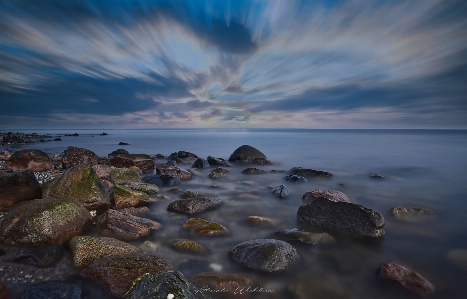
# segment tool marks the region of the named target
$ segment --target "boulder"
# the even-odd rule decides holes
[[[116,255],[94,261],[94,262],[80,274],[85,277],[96,281],[110,291],[115,296],[122,299],[126,293],[131,289],[135,280],[142,275],[147,273],[155,275],[172,270],[172,265],[160,257],[154,255],[138,254],[127,254],[123,255]]]
[[[180,179],[178,177],[171,175],[151,175],[143,178],[143,181],[146,183],[153,184],[159,187],[164,187],[180,185],[181,183]]]
[[[30,169],[25,171],[11,174],[0,177],[0,212],[5,212],[14,206],[21,202],[36,199],[42,198],[42,194],[41,187],[34,174]]]
[[[200,218],[189,218],[183,226],[184,231],[190,229],[192,236],[215,236],[226,235],[230,234],[229,230],[225,227],[217,223],[208,221]]]
[[[198,156],[190,152],[182,151],[178,151],[180,152],[175,152],[170,155],[167,159],[170,160],[174,160],[178,159],[185,160],[189,160],[193,161],[199,158],[198,157]]]
[[[114,194],[115,208],[119,209],[131,207],[136,207],[146,205],[151,202],[147,194],[142,192],[137,191],[125,188],[119,185],[114,185]]]
[[[292,167],[287,173],[287,175],[297,175],[305,177],[331,177],[332,175],[331,173],[322,171],[305,168],[299,167]]]
[[[42,268],[54,267],[60,260],[63,256],[63,248],[59,246],[49,245],[51,246],[45,246],[34,248],[27,250],[21,252],[7,261],[18,263],[26,264],[31,265]]]
[[[181,213],[190,215],[202,212],[207,210],[216,208],[221,205],[222,202],[217,198],[212,198],[205,197],[201,198],[191,198],[179,200],[174,201],[169,204],[167,210],[169,211]]]
[[[111,166],[103,164],[99,164],[97,165],[93,165],[92,167],[100,179],[109,179],[112,171],[113,169]]]
[[[208,161],[201,158],[198,158],[192,165],[191,167],[194,168],[209,168],[210,166],[210,165]]]
[[[300,183],[305,182],[308,180],[305,177],[297,175],[286,175],[288,176],[284,177],[285,180],[290,181],[296,183]]]
[[[424,208],[408,208],[398,207],[394,207],[390,209],[389,213],[396,218],[401,219],[412,218],[421,217],[425,216],[432,217],[435,215],[431,210]]]
[[[166,167],[160,168],[158,167],[156,170],[156,174],[159,175],[170,175],[178,177],[181,181],[185,180],[189,180],[192,178],[192,174],[188,171],[180,168],[176,166],[170,166]]]
[[[293,247],[288,243],[280,240],[268,239],[256,239],[243,242],[235,246],[231,251],[232,256],[235,261],[243,264],[251,269],[267,272],[276,272],[286,270],[290,266],[298,262],[299,256],[294,247]]]
[[[133,170],[129,168],[118,168],[112,170],[110,176],[111,181],[115,184],[124,184],[136,182],[136,183],[140,183],[141,179],[138,173]]]
[[[67,199],[73,201],[89,210],[106,211],[110,206],[110,200],[107,192],[94,170],[88,165],[80,165],[67,170],[63,175],[45,183],[42,186],[42,197],[44,198]]]
[[[306,205],[299,207],[297,214],[298,220],[315,226],[341,234],[353,237],[370,237],[374,238],[383,236],[385,232],[384,229],[385,222],[383,216],[375,211],[357,204],[341,202],[335,202],[325,198],[319,198]]]
[[[30,170],[37,172],[47,171],[54,168],[51,160],[49,156],[45,152],[38,150],[33,149],[31,150],[27,149],[25,150],[21,150],[16,152],[7,159],[4,164],[4,167],[10,170],[15,170],[19,171]]]
[[[89,266],[93,262],[97,260],[116,255],[137,253],[140,251],[137,247],[113,238],[103,237],[80,236],[76,236],[69,241],[69,244],[75,267],[82,267]]]
[[[68,169],[80,165],[84,164],[90,166],[97,165],[98,156],[93,152],[87,149],[70,146],[62,153],[62,165],[64,169]]]
[[[88,292],[79,286],[75,284],[59,281],[46,281],[35,284],[28,287],[21,297],[23,299],[42,299],[46,298],[51,299],[84,299],[88,298]]]
[[[254,174],[262,174],[266,173],[266,171],[256,168],[247,168],[241,171],[243,172],[240,173],[249,175]]]
[[[308,204],[312,202],[312,201],[321,197],[326,198],[332,201],[337,202],[345,202],[349,203],[351,202],[349,198],[343,193],[339,191],[333,190],[327,190],[315,189],[315,190],[307,192],[302,196],[302,200],[303,204]]]
[[[6,214],[0,226],[1,235],[0,236],[0,243],[5,245],[18,246],[35,247],[47,245],[59,245],[82,233],[88,226],[92,224],[92,216],[87,210],[71,201],[63,199],[37,199],[32,201],[28,201],[14,207]]]
[[[178,251],[193,253],[198,253],[202,254],[208,252],[208,249],[204,246],[196,242],[190,240],[184,239],[174,239],[176,240],[171,240],[170,245],[173,248]]]
[[[435,288],[431,283],[417,273],[410,270],[403,266],[393,263],[385,263],[380,266],[378,271],[379,275],[382,279],[394,281],[398,283],[406,289],[418,295],[425,296],[432,294],[434,292]]]
[[[125,240],[133,240],[148,235],[151,230],[158,230],[163,226],[159,223],[149,219],[139,217],[113,210],[109,210],[101,215],[96,219],[96,228],[102,235],[107,235]]]
[[[159,189],[156,184],[142,183],[133,182],[131,183],[122,184],[121,186],[125,188],[137,191],[146,193],[147,194],[154,194],[158,192],[160,190]]]
[[[249,287],[253,287],[256,283],[251,279],[242,275],[231,273],[203,272],[193,276],[190,280],[197,286],[203,290],[211,291],[213,295],[214,294],[222,294],[222,298],[240,298],[242,299],[250,297],[250,293],[246,292],[240,294],[239,290],[245,290]]]
[[[213,169],[208,176],[209,178],[213,179],[217,179],[224,178],[230,175],[230,173],[227,169],[220,167],[216,167],[218,168]]]
[[[253,159],[257,158],[267,160],[266,156],[260,151],[255,148],[248,145],[243,145],[235,150],[230,156],[228,160],[230,162],[247,162],[252,163]]]
[[[136,166],[142,170],[150,170],[154,169],[154,162],[149,155],[143,154],[119,154],[110,158],[110,165],[119,168],[128,168],[132,166]]]
[[[291,229],[285,229],[275,232],[274,236],[287,241],[292,240],[296,240],[300,241],[304,243],[316,245],[321,244],[334,244],[335,240],[332,236],[326,233],[314,233],[305,231],[295,228]]]
[[[217,158],[209,156],[207,157],[207,161],[210,165],[215,166],[231,167],[231,165],[226,161],[222,158]]]
[[[286,198],[290,196],[290,193],[288,189],[285,185],[280,185],[276,187],[272,190],[272,193],[280,198]]]

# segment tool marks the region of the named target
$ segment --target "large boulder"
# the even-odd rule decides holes
[[[159,175],[172,175],[178,177],[181,181],[185,180],[189,180],[192,178],[192,174],[188,171],[180,168],[176,166],[168,166],[166,167],[158,167],[156,170],[156,174]]]
[[[353,237],[380,237],[384,235],[384,227],[385,223],[382,215],[375,211],[357,204],[342,202],[338,202],[332,201],[326,198],[319,198],[306,205],[299,207],[297,214],[298,220],[326,230]]]
[[[66,171],[63,175],[45,183],[42,186],[42,194],[43,198],[57,198],[68,199],[75,202],[80,205],[89,210],[106,211],[110,206],[110,200],[108,194],[94,170],[88,165],[79,165]]]
[[[200,218],[190,218],[185,223],[182,228],[185,230],[190,230],[193,236],[215,236],[226,235],[230,234],[229,230],[224,226],[217,223],[208,221]]]
[[[142,170],[154,170],[154,162],[149,155],[145,154],[119,154],[110,158],[110,165],[119,168],[128,168],[132,166],[135,166]]]
[[[13,170],[23,171],[28,169],[37,172],[47,171],[54,168],[51,160],[49,156],[44,152],[39,150],[31,149],[27,149],[25,150],[21,150],[16,152],[8,158],[4,164],[4,167],[8,169]]]
[[[270,239],[256,239],[243,242],[235,246],[231,251],[232,256],[235,261],[243,264],[251,269],[267,272],[276,272],[285,270],[290,266],[298,262],[299,256],[294,247],[293,247],[288,243],[280,240]]]
[[[84,299],[88,298],[88,292],[79,286],[75,284],[59,281],[46,281],[35,284],[28,287],[21,297],[23,299],[42,299],[46,298],[51,299]]]
[[[138,173],[133,170],[129,168],[116,168],[118,169],[113,169],[110,174],[110,178],[113,183],[116,184],[124,184],[136,182],[137,183],[141,182],[141,179]]]
[[[169,204],[167,210],[169,211],[181,213],[190,215],[202,212],[211,209],[213,209],[221,205],[222,202],[217,198],[201,197],[203,198],[191,198],[179,200],[174,201]]]
[[[385,263],[380,266],[378,271],[381,278],[386,280],[395,281],[408,290],[418,295],[423,296],[428,296],[434,292],[435,288],[430,282],[421,276],[417,273],[410,270],[403,266],[393,263]]]
[[[305,168],[299,167],[292,167],[287,173],[287,175],[296,175],[306,177],[329,177],[333,175],[331,173],[322,171]]]
[[[114,194],[115,208],[119,209],[131,207],[137,207],[146,205],[151,202],[147,194],[146,193],[125,188],[119,185],[114,185]]]
[[[327,190],[315,189],[315,190],[307,192],[302,196],[302,203],[307,204],[318,198],[323,197],[336,202],[345,202],[349,203],[351,202],[349,198],[343,193],[339,191],[335,190]]]
[[[228,161],[233,162],[246,162],[253,163],[255,158],[256,159],[262,159],[267,160],[266,156],[260,151],[257,149],[251,146],[247,145],[242,145],[242,146],[236,149],[230,156],[228,160]]]
[[[40,199],[42,195],[41,187],[34,174],[31,170],[28,170],[23,172],[15,173],[0,177],[0,212],[4,212],[8,210],[17,204],[24,201],[36,199]]]
[[[93,152],[87,149],[70,146],[62,153],[62,165],[64,169],[67,169],[83,164],[91,166],[98,164],[98,156]]]
[[[172,270],[172,265],[160,257],[154,255],[138,254],[128,254],[124,255],[116,255],[94,261],[91,265],[82,272],[81,275],[96,281],[110,291],[115,296],[119,298],[123,298],[133,285],[134,281],[144,274],[148,273],[155,275],[163,273]]]
[[[87,210],[71,201],[63,199],[37,199],[32,201],[28,201],[14,207],[6,214],[0,226],[1,235],[0,236],[0,243],[6,245],[17,246],[36,247],[46,245],[59,245],[82,233],[88,226],[92,224],[92,216]]]

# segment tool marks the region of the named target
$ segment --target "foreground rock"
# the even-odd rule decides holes
[[[151,299],[155,298],[168,299],[175,299],[179,298],[188,299],[200,299],[209,298],[193,285],[187,281],[181,272],[175,272],[171,271],[169,272],[163,273],[156,275],[151,273],[147,273],[138,278],[129,292],[125,295],[124,299]]]
[[[192,235],[197,236],[217,236],[226,235],[230,234],[229,230],[225,227],[217,223],[208,221],[200,218],[189,218],[183,226],[183,230],[190,230]]]
[[[424,208],[408,208],[398,207],[394,207],[390,209],[389,213],[396,218],[400,219],[419,218],[423,217],[425,218],[429,217],[433,217],[436,215],[431,210]]]
[[[315,190],[307,192],[302,196],[302,201],[304,204],[308,204],[312,202],[312,201],[321,197],[326,198],[332,201],[337,202],[345,202],[349,203],[351,202],[349,198],[343,193],[339,191],[333,190],[327,190],[315,189]]]
[[[138,173],[133,170],[129,168],[118,168],[112,170],[110,176],[111,181],[115,184],[124,184],[136,182],[136,183],[140,183],[141,179]]]
[[[28,170],[23,172],[15,173],[0,177],[0,212],[5,212],[14,206],[21,202],[36,199],[42,198],[42,194],[41,187],[34,174],[31,170]]]
[[[257,159],[256,163],[257,162],[263,159],[263,160],[267,160],[266,156],[260,151],[257,149],[251,146],[247,145],[242,145],[242,146],[236,149],[230,156],[228,160],[230,162],[246,162],[251,163],[255,162],[252,160]]]
[[[222,298],[249,298],[250,294],[247,292],[240,294],[239,289],[246,289],[255,285],[255,283],[252,279],[238,274],[230,273],[207,272],[203,272],[193,276],[190,280],[197,286],[201,288],[201,290],[205,289],[214,291],[211,293],[216,294],[218,292],[223,295]]]
[[[292,167],[287,173],[287,175],[297,175],[305,177],[330,177],[333,175],[332,174],[328,172],[310,169],[306,168],[298,167]]]
[[[70,146],[62,153],[62,165],[64,169],[68,169],[83,164],[91,166],[98,164],[98,156],[93,152],[87,149]]]
[[[45,183],[42,186],[42,192],[43,198],[66,199],[73,201],[89,210],[106,211],[110,206],[110,200],[108,194],[94,170],[88,165],[79,165],[66,171],[63,175]]]
[[[123,187],[119,185],[114,185],[114,194],[115,208],[119,209],[131,207],[138,207],[146,205],[151,202],[147,194],[142,192],[129,189]]]
[[[315,226],[341,234],[353,237],[370,237],[374,238],[383,236],[385,232],[384,227],[385,223],[382,215],[371,209],[369,209],[357,204],[340,202],[335,202],[325,198],[318,198],[309,204],[299,207],[297,214],[298,220]]]
[[[143,181],[146,183],[153,184],[159,187],[166,187],[180,185],[181,183],[180,179],[178,177],[171,175],[151,175],[143,178]]]
[[[84,299],[88,297],[87,290],[84,290],[79,286],[75,284],[58,281],[47,281],[34,284],[28,287],[21,297],[23,299],[41,299],[45,298],[56,299]]]
[[[92,216],[87,210],[71,201],[62,199],[36,199],[38,200],[28,201],[12,208],[5,216],[0,226],[1,235],[0,236],[0,243],[5,245],[18,246],[35,247],[47,245],[59,245],[82,233],[88,226],[92,224]]]
[[[192,179],[192,175],[189,171],[185,170],[182,169],[176,166],[169,166],[167,167],[163,167],[159,168],[159,166],[156,170],[156,174],[159,175],[165,175],[174,176],[178,177],[181,181],[185,180],[189,180]]]
[[[89,265],[93,262],[97,260],[116,255],[137,253],[140,251],[137,247],[113,238],[103,237],[77,236],[70,240],[69,244],[75,267],[84,267]]]
[[[170,246],[175,249],[179,251],[194,253],[200,254],[207,253],[208,249],[204,246],[196,242],[190,240],[184,239],[175,239],[170,242]]]
[[[108,211],[99,216],[96,221],[96,229],[102,234],[111,236],[125,240],[133,240],[148,235],[151,230],[158,230],[163,226],[159,223],[149,219],[139,217],[113,210],[108,210]]]
[[[404,287],[412,292],[422,296],[426,296],[431,294],[434,292],[435,288],[431,283],[417,273],[409,270],[403,266],[397,264],[391,263],[385,263],[380,266],[379,271],[379,276],[384,279],[394,281],[398,283]]]
[[[226,161],[222,158],[217,158],[209,156],[207,158],[207,162],[212,166],[216,166],[231,167],[231,165]]]
[[[281,240],[267,239],[258,239],[254,240],[246,241],[235,246],[231,251],[233,259],[237,262],[239,262],[252,269],[267,272],[276,272],[285,270],[290,266],[298,262],[299,256],[295,249],[289,244]]]
[[[290,193],[288,189],[285,185],[280,185],[276,187],[272,190],[272,193],[280,198],[286,198],[290,196]]]
[[[220,167],[213,169],[208,176],[209,178],[213,179],[217,179],[224,178],[230,175],[230,173],[227,169]]]
[[[154,170],[154,162],[149,155],[143,154],[118,154],[109,158],[110,161],[110,165],[119,168],[128,168],[132,166],[135,166],[142,170]]]
[[[27,149],[25,150],[21,150],[16,152],[8,158],[4,164],[4,167],[11,170],[23,171],[28,169],[37,172],[47,171],[54,168],[51,160],[49,156],[44,152],[39,150],[31,149]]]
[[[46,246],[38,247],[23,251],[16,255],[7,261],[18,263],[26,264],[31,265],[42,268],[54,267],[63,256],[63,248],[60,246],[49,245],[51,246]]]
[[[292,240],[296,240],[300,241],[304,243],[316,245],[321,244],[335,244],[335,239],[327,233],[314,233],[301,230],[295,228],[292,229],[285,229],[275,232],[274,236],[287,241]]]
[[[166,261],[160,257],[154,255],[138,254],[128,254],[126,255],[117,255],[94,261],[91,265],[82,272],[81,275],[87,278],[93,279],[110,291],[115,296],[121,298],[129,291],[132,286],[134,281],[142,275],[147,273],[155,275],[172,270],[172,266]]]
[[[193,198],[178,200],[174,201],[170,203],[167,209],[169,211],[181,213],[190,215],[203,212],[207,210],[216,208],[223,203],[217,198],[212,198],[204,197],[202,198]]]

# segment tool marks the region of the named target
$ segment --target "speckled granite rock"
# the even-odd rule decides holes
[[[78,165],[87,165],[91,166],[93,165],[97,165],[98,156],[93,152],[87,149],[70,146],[62,153],[62,165],[64,169],[68,169],[74,167]]]
[[[172,175],[178,177],[181,181],[188,180],[192,179],[192,174],[188,171],[180,168],[176,166],[169,166],[165,167],[158,167],[156,170],[156,174],[159,175]]]
[[[173,248],[179,251],[194,253],[207,253],[208,249],[204,246],[194,241],[189,240],[185,239],[175,239],[170,241],[170,246]]]
[[[132,183],[122,184],[123,187],[129,189],[146,193],[147,194],[154,194],[158,192],[159,190],[158,186],[154,184],[144,183],[138,183],[134,182]]]

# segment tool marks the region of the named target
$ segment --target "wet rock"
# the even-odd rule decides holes
[[[161,154],[157,154],[154,156],[158,159],[165,159],[165,156]]]
[[[207,158],[208,163],[213,166],[220,166],[227,167],[231,167],[231,165],[226,161],[222,158],[217,158],[209,156]]]
[[[181,197],[185,199],[192,198],[199,198],[204,197],[204,195],[198,192],[193,191],[189,190],[185,191],[181,194]]]
[[[267,159],[263,158],[253,158],[252,163],[260,165],[270,165],[274,164],[273,162]]]
[[[209,162],[208,161],[201,158],[199,158],[192,164],[192,168],[209,168],[210,166]]]
[[[314,233],[305,231],[295,228],[291,229],[285,229],[275,232],[274,236],[284,240],[298,240],[304,243],[316,245],[319,244],[335,244],[335,239],[327,233]]]
[[[330,177],[333,175],[332,174],[328,172],[310,169],[306,168],[298,167],[292,167],[287,173],[287,175],[296,175],[306,177]]]
[[[11,151],[5,150],[4,151],[0,151],[0,161],[5,161],[9,158],[10,158],[13,153]]]
[[[199,299],[210,298],[205,295],[193,285],[187,281],[181,272],[175,272],[171,271],[171,272],[162,273],[158,275],[147,273],[138,278],[129,292],[125,295],[124,299],[151,299],[155,298],[168,299],[176,299],[180,298],[187,299]]]
[[[34,284],[28,287],[21,297],[23,299],[42,299],[46,298],[51,299],[85,299],[89,298],[87,290],[82,289],[81,287],[75,284],[58,281],[47,281]]]
[[[384,279],[394,281],[398,283],[407,289],[419,295],[424,296],[430,295],[434,292],[435,288],[431,283],[417,273],[410,270],[403,266],[393,263],[385,263],[380,266],[379,270],[379,276]]]
[[[227,169],[220,167],[213,169],[208,176],[209,178],[214,179],[224,178],[230,175],[230,173]]]
[[[132,166],[135,166],[142,170],[150,170],[154,169],[154,162],[149,155],[143,154],[119,154],[110,158],[110,165],[119,168],[128,168]]]
[[[100,179],[109,179],[110,177],[110,175],[113,169],[108,165],[99,164],[97,165],[93,165],[92,167]]]
[[[193,276],[190,280],[197,286],[202,289],[213,294],[218,298],[249,298],[251,293],[245,292],[240,295],[239,289],[246,289],[255,285],[255,283],[252,279],[238,274],[230,273],[207,272],[203,272]]]
[[[113,210],[109,210],[99,216],[96,221],[96,228],[101,234],[110,236],[125,240],[133,240],[148,235],[151,230],[158,230],[163,226],[159,223],[149,219],[139,217]]]
[[[194,160],[198,159],[198,156],[192,153],[184,151],[181,151],[173,153],[166,159],[170,160],[174,160],[177,159],[194,161]]]
[[[1,235],[0,236],[0,243],[5,245],[35,247],[47,245],[59,245],[82,233],[88,226],[92,224],[92,216],[87,210],[71,201],[60,199],[37,199],[32,201],[28,201],[14,207],[6,214],[0,226]]]
[[[87,149],[70,146],[62,153],[62,165],[64,169],[68,169],[82,164],[93,166],[98,164],[97,162],[98,156],[93,152]]]
[[[143,192],[147,194],[154,194],[158,192],[160,190],[159,189],[156,184],[140,183],[133,182],[133,183],[122,184],[122,187],[133,190]]]
[[[183,230],[190,230],[192,235],[197,236],[215,236],[226,235],[230,234],[229,230],[225,227],[217,223],[208,221],[200,218],[189,218],[183,226]]]
[[[150,213],[150,210],[145,206],[141,207],[132,207],[120,209],[119,212],[135,216],[142,216],[146,215]]]
[[[114,151],[109,154],[108,153],[108,157],[109,159],[119,155],[121,154],[126,155],[130,154],[129,153],[127,150],[123,149],[118,149]]]
[[[245,241],[235,246],[231,251],[233,259],[237,262],[242,263],[246,266],[255,270],[258,270],[266,272],[274,272],[286,270],[290,266],[298,262],[299,256],[294,247],[284,241],[271,239],[257,239],[255,240]]]
[[[266,173],[266,171],[256,168],[247,168],[241,171],[243,172],[240,173],[249,175],[254,174],[262,174]]]
[[[321,197],[326,198],[332,201],[337,202],[345,202],[350,203],[350,199],[343,193],[339,191],[333,190],[327,190],[315,189],[315,190],[307,192],[302,196],[302,200],[303,204],[307,204],[312,202],[312,201]]]
[[[23,251],[18,254],[12,258],[7,261],[13,262],[32,265],[42,268],[54,267],[63,256],[63,247],[55,246],[51,246],[44,246],[31,249]]]
[[[79,165],[66,171],[63,175],[45,183],[42,186],[42,194],[43,198],[67,199],[73,201],[89,210],[106,211],[110,206],[110,200],[107,192],[94,170],[88,165]]]
[[[181,183],[180,179],[178,177],[171,175],[151,175],[143,178],[143,181],[146,183],[154,184],[158,186],[159,187],[164,187],[180,185]]]
[[[137,191],[125,188],[119,185],[114,185],[114,194],[115,208],[119,209],[131,207],[136,207],[146,205],[151,202],[147,194],[142,192]]]
[[[110,256],[106,258],[94,261],[94,262],[80,274],[85,277],[96,281],[110,291],[116,297],[121,298],[129,291],[136,279],[142,275],[147,273],[156,275],[162,273],[172,270],[172,266],[166,261],[160,257],[154,255],[138,254],[128,254],[122,255]],[[132,298],[127,296],[126,298]]]
[[[137,253],[140,251],[137,247],[113,238],[103,237],[77,236],[70,240],[69,244],[75,267],[84,267],[89,265],[93,262],[97,260],[116,255]]]
[[[175,249],[179,251],[187,252],[192,253],[198,253],[202,254],[208,252],[208,249],[204,246],[196,242],[190,240],[184,239],[175,239],[170,242],[170,246]]]
[[[217,198],[212,198],[205,197],[201,198],[191,198],[179,200],[174,201],[169,204],[167,210],[172,212],[176,212],[190,215],[202,212],[207,210],[216,208],[221,205],[222,202]]]
[[[38,199],[42,198],[42,194],[41,187],[34,174],[31,170],[11,174],[0,177],[0,212],[4,212],[21,202],[34,199]]]
[[[296,183],[300,183],[305,182],[308,180],[305,177],[297,175],[287,175],[284,179],[288,181],[289,181]]]
[[[280,198],[286,198],[290,196],[290,193],[288,189],[285,185],[280,185],[276,187],[272,190],[272,193]]]
[[[317,198],[309,204],[299,207],[297,214],[298,220],[321,228],[352,237],[380,237],[384,235],[384,219],[382,215],[373,210],[357,204],[340,202],[335,202],[325,198]]]
[[[8,289],[0,282],[0,299],[11,299],[13,298],[12,295]]]
[[[53,169],[53,165],[51,160],[49,156],[44,152],[39,150],[31,149],[27,149],[25,150],[21,150],[16,152],[7,159],[4,164],[4,167],[10,170],[15,170],[19,171],[30,170],[38,172]]]
[[[400,219],[411,218],[421,217],[425,216],[432,217],[435,215],[431,210],[424,208],[408,208],[398,207],[394,207],[390,209],[389,214],[395,217]]]
[[[156,170],[156,174],[159,175],[170,175],[178,177],[181,180],[189,180],[192,178],[192,174],[188,171],[187,171],[175,166],[169,166],[171,167],[157,168]]]
[[[230,156],[228,160],[230,162],[247,162],[252,163],[253,159],[257,158],[267,160],[266,156],[260,151],[257,149],[248,145],[243,145],[235,150]]]
[[[248,216],[245,220],[245,222],[250,224],[259,225],[273,226],[274,224],[274,222],[270,219],[265,217],[255,216]]]
[[[129,145],[129,143],[123,142],[119,142],[118,145]]]
[[[140,177],[134,170],[127,168],[118,168],[112,170],[110,176],[111,181],[115,184],[123,184],[135,182],[137,183],[141,182],[141,178]]]

